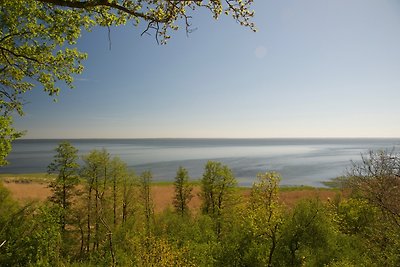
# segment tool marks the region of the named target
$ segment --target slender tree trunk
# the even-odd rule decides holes
[[[144,206],[145,218],[146,235],[149,237],[151,233],[151,226],[152,208],[151,203],[150,188],[150,184],[151,174],[149,173],[144,173],[142,184]]]
[[[268,263],[268,267],[272,267],[273,266],[272,263],[273,256],[276,246],[276,236],[275,232],[277,229],[277,225],[276,224],[274,228],[274,232],[273,232],[271,237],[272,245],[271,250],[270,248]]]
[[[113,218],[114,228],[116,227],[117,221],[117,211],[116,213],[117,207],[117,191],[116,185],[117,179],[116,174],[114,174],[113,181]]]
[[[90,250],[91,228],[91,208],[92,190],[92,186],[90,183],[89,187],[87,209],[88,213],[87,214],[87,239],[86,250],[88,254]]]
[[[127,219],[127,177],[125,177],[123,181],[123,191],[122,208],[122,223],[125,224]]]
[[[84,235],[83,226],[79,221],[79,228],[81,237],[80,250],[80,255],[82,256],[84,249]]]
[[[99,236],[98,237],[99,233],[99,192],[98,177],[96,173],[95,180],[95,239],[93,245],[93,250],[95,250],[98,248]]]
[[[62,206],[61,223],[61,227],[62,233],[63,235],[65,231],[66,221],[65,223],[65,218],[67,206],[66,201],[67,203],[67,194],[65,177],[63,174],[63,179],[62,200]]]
[[[102,218],[100,218],[101,221],[104,227],[107,229],[108,233],[107,233],[109,241],[109,246],[112,259],[112,265],[110,266],[116,266],[116,259],[114,250],[113,245],[113,237],[112,239],[113,234],[111,229],[104,219]]]
[[[183,217],[185,213],[185,203],[186,205],[184,195],[182,191],[183,191],[183,186],[181,183],[179,190],[179,198],[180,204],[181,216]]]

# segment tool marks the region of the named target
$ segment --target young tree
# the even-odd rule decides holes
[[[345,220],[338,221],[339,218],[336,213],[332,208],[337,209],[330,203],[325,203],[317,198],[312,199],[303,199],[297,203],[293,208],[289,210],[282,226],[281,235],[277,256],[274,262],[274,266],[394,266],[396,265],[379,264],[375,265],[370,261],[366,247],[360,246],[361,239],[344,235],[339,230],[340,227],[347,228]],[[360,215],[355,212],[354,216]]]
[[[232,15],[233,19],[245,26],[255,31],[255,25],[250,21],[254,13],[250,8],[253,0],[239,0],[179,1],[159,0],[161,1],[145,0],[108,1],[98,0],[5,0],[1,1],[0,20],[0,116],[4,116],[8,127],[6,132],[0,133],[0,141],[7,143],[6,148],[17,137],[9,119],[13,111],[23,116],[23,94],[38,85],[51,96],[57,96],[61,88],[57,86],[59,81],[65,82],[71,88],[74,75],[82,73],[83,69],[81,62],[88,56],[80,52],[74,47],[83,30],[89,30],[95,26],[107,27],[129,23],[137,26],[141,20],[147,24],[145,32],[154,31],[157,41],[160,37],[162,44],[170,38],[169,34],[170,30],[178,30],[181,24],[189,34],[191,30],[190,17],[199,9],[209,10],[212,16],[216,19],[223,13]],[[5,150],[0,152],[0,163],[10,150]]]
[[[280,174],[273,172],[268,172],[264,174],[260,172],[257,176],[257,180],[253,185],[251,190],[249,211],[248,216],[250,223],[250,230],[255,240],[260,248],[266,248],[266,249],[263,259],[267,260],[263,263],[267,266],[272,266],[273,258],[279,237],[281,224],[282,224],[282,212],[278,202],[278,194],[280,178]]]
[[[400,249],[400,189],[400,154],[394,150],[389,151],[385,150],[381,151],[370,151],[366,154],[362,154],[360,162],[353,162],[353,165],[348,174],[348,184],[353,191],[351,196],[357,204],[349,206],[350,211],[345,212],[348,225],[355,224],[356,226],[354,230],[362,239],[366,246],[369,256],[380,266],[398,266],[400,263],[400,257],[398,252]],[[356,225],[361,221],[361,228]],[[361,215],[356,217],[358,211]]]
[[[177,175],[176,175],[174,184],[175,188],[175,196],[173,202],[175,208],[178,213],[182,216],[183,216],[189,212],[188,204],[192,197],[192,191],[193,187],[189,184],[189,177],[188,172],[185,168],[181,167],[178,168]]]
[[[237,184],[232,172],[227,166],[223,165],[219,162],[208,161],[205,166],[205,170],[201,181],[202,187],[202,191],[201,195],[203,200],[202,209],[203,213],[211,216],[215,222],[216,232],[217,236],[220,236],[222,227],[222,220],[223,214],[225,210],[229,205],[232,198],[232,193]]]
[[[153,203],[151,193],[151,188],[152,175],[150,171],[144,171],[140,177],[141,196],[143,208],[145,223],[144,227],[145,225],[146,238],[150,237],[154,211]]]
[[[117,212],[118,196],[118,192],[119,190],[118,185],[120,184],[120,180],[125,180],[128,175],[126,164],[121,159],[117,158],[113,158],[110,163],[110,174],[112,181],[112,187],[113,217],[113,222],[114,228],[116,227],[117,223]]]
[[[104,148],[102,151],[94,150],[84,157],[83,158],[85,164],[82,170],[82,176],[87,179],[86,193],[87,221],[86,251],[90,252],[90,244],[92,240],[92,225],[94,221],[94,229],[93,250],[97,250],[99,248],[100,238],[101,211],[104,199],[104,194],[106,189],[109,172],[109,165],[110,155]]]
[[[56,180],[49,184],[52,191],[52,195],[50,198],[50,200],[60,206],[62,210],[60,219],[60,223],[62,232],[66,231],[65,230],[66,223],[66,217],[71,206],[72,198],[75,194],[75,186],[78,184],[79,180],[77,173],[78,173],[79,165],[77,162],[78,156],[78,150],[68,142],[65,141],[59,144],[59,145],[55,150],[57,154],[54,157],[53,161],[49,164],[48,169],[48,173],[57,175]]]
[[[132,172],[122,177],[122,223],[124,224],[127,222],[128,216],[132,214],[134,209],[133,196],[136,193],[135,188],[137,188],[137,179],[136,175]]]
[[[368,200],[370,204],[374,205],[380,209],[394,225],[400,229],[400,155],[395,153],[394,151],[369,151],[369,153],[361,156],[361,162],[352,162],[353,166],[348,175],[350,185],[356,194]]]

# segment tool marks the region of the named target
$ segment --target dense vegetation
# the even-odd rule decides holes
[[[340,181],[343,190],[338,190],[337,197],[327,202],[316,199],[304,200],[289,208],[282,205],[278,200],[280,175],[273,172],[259,174],[249,196],[244,197],[237,188],[236,181],[230,169],[219,162],[207,162],[200,184],[201,188],[202,208],[197,212],[191,212],[187,205],[193,194],[187,170],[179,168],[174,182],[175,190],[174,209],[169,209],[159,214],[154,213],[151,190],[152,176],[148,171],[138,176],[128,170],[126,164],[117,158],[112,158],[106,150],[95,150],[83,157],[83,166],[77,164],[77,150],[68,143],[61,143],[56,150],[57,154],[47,170],[57,177],[50,185],[53,194],[46,203],[32,203],[22,206],[13,201],[7,190],[0,185],[0,266],[400,266],[400,212],[399,193],[400,167],[398,154],[383,152],[372,152],[359,163],[354,163],[352,174]]]

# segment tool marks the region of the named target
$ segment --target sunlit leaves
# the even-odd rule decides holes
[[[2,166],[7,164],[6,157],[9,153],[11,150],[11,142],[18,138],[23,134],[19,132],[16,132],[14,128],[12,126],[12,118],[9,116],[0,116],[0,166]]]

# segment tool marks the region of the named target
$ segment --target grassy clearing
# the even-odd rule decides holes
[[[349,179],[350,178],[341,176],[339,177],[333,178],[328,181],[321,182],[324,184],[324,185],[330,188],[336,189],[340,189],[344,187],[348,184]]]
[[[0,174],[0,181],[7,183],[15,183],[26,184],[31,183],[48,184],[56,178],[56,175],[52,174],[42,173],[26,173],[22,174]],[[336,178],[322,183],[328,187],[317,187],[301,185],[297,186],[280,186],[279,191],[282,192],[289,192],[311,190],[334,191],[341,187],[339,185],[342,181],[338,178]],[[152,186],[169,187],[174,185],[174,181],[153,181]],[[201,186],[201,180],[193,180],[189,183],[194,187]],[[247,191],[251,189],[251,187],[238,187],[237,190],[240,191]]]
[[[28,173],[24,174],[0,174],[0,180],[7,183],[20,183],[24,184],[29,183],[49,183],[55,179],[56,175],[52,175],[45,173]]]
[[[29,174],[0,174],[0,181],[4,181],[4,186],[11,191],[12,196],[17,200],[23,203],[34,200],[43,201],[47,200],[51,193],[48,184],[56,176],[43,173],[33,173]],[[337,189],[325,188],[319,188],[308,186],[281,186],[279,195],[281,203],[288,207],[292,207],[302,199],[313,198],[318,198],[325,201],[329,198],[333,198],[337,193]],[[152,183],[152,191],[156,214],[172,207],[174,194],[174,185],[173,181],[156,181]],[[189,204],[191,210],[195,213],[200,211],[201,207],[201,183],[197,180],[191,182],[193,186],[193,197]],[[244,197],[245,201],[249,196],[251,187],[239,187],[234,190]]]

